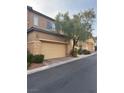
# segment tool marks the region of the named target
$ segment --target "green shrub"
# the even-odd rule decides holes
[[[27,63],[31,63],[32,61],[32,59],[33,55],[31,53],[27,52]]]
[[[31,63],[27,63],[27,69],[30,67]]]
[[[83,54],[83,49],[80,47],[78,50],[78,54],[80,55]]]
[[[95,46],[95,51],[97,51],[97,46]]]
[[[85,49],[84,51],[83,49],[83,54],[91,54],[91,52]]]
[[[75,49],[71,51],[71,55],[74,57],[77,57],[78,53],[78,49],[77,48],[73,48]]]
[[[27,52],[27,68],[31,65],[32,61],[32,59],[33,55],[29,52]]]
[[[32,58],[32,62],[35,63],[42,63],[44,60],[44,55],[34,55]]]

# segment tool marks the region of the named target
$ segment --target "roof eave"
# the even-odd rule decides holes
[[[28,33],[34,31],[42,32],[45,33],[58,36],[64,37],[68,37],[67,36],[60,34],[48,31],[46,31],[46,30],[34,27],[32,27],[28,29],[27,32]]]
[[[53,21],[54,21],[56,20],[52,18],[41,13],[35,10],[33,10],[33,8],[29,6],[27,6],[27,9],[32,12],[39,15],[43,16]]]

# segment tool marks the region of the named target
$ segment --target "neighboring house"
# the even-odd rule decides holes
[[[86,41],[83,45],[82,48],[88,50],[92,52],[95,50],[95,42],[93,38],[91,38],[87,40]]]
[[[58,33],[57,32],[55,29],[55,20],[47,16],[32,9],[33,8],[28,6],[27,9],[27,32],[28,30],[27,35],[27,47],[28,51],[35,55],[37,54],[41,54],[45,55],[45,59],[48,59],[62,57],[69,56],[70,52],[72,48],[72,42],[67,40],[67,37],[62,34]],[[87,49],[93,50],[93,45],[91,44],[92,40],[86,40],[88,41],[84,44],[87,44],[84,46],[88,47]]]
[[[88,50],[92,52],[95,51],[95,42],[93,38],[90,38],[88,39],[84,42],[80,41],[78,44],[79,48],[81,46],[83,50]]]

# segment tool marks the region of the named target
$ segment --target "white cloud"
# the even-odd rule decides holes
[[[54,18],[58,11],[59,12],[58,10],[61,8],[59,7],[63,8],[64,4],[59,1],[61,0],[50,0],[52,1],[48,0],[30,0],[29,2],[28,0],[28,5],[32,6],[33,8],[34,9],[38,11],[51,17]],[[58,6],[58,4],[59,4],[59,5]]]
[[[77,1],[81,1],[79,0],[61,0],[63,1],[59,0],[28,0],[28,3],[26,3],[34,8],[32,9],[34,9],[40,12],[53,18],[55,18],[55,17],[58,12],[62,12],[63,13],[69,11],[71,17],[73,14],[71,13],[77,13],[77,11],[79,12],[80,10],[79,11],[77,10],[73,10],[70,9],[72,2]]]

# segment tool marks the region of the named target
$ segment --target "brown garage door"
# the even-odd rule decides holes
[[[66,55],[66,44],[56,43],[46,42],[42,42],[42,54],[46,55],[45,56],[45,59],[57,58],[61,57],[65,57]]]

